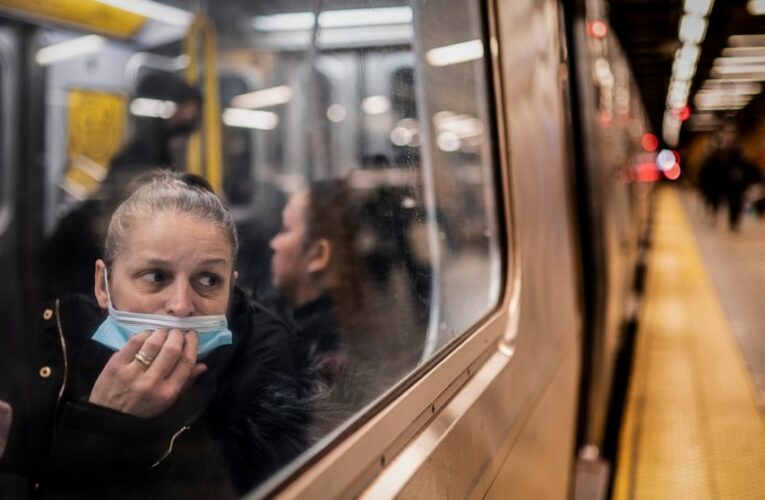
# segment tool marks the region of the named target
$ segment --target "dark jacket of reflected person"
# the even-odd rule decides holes
[[[157,168],[179,169],[179,155],[173,155],[173,146],[183,145],[185,139],[197,128],[201,113],[202,98],[198,91],[171,74],[152,73],[146,76],[139,82],[135,94],[135,99],[148,99],[174,103],[175,108],[171,115],[165,118],[157,117],[134,116],[133,135],[126,145],[111,160],[108,172],[95,193],[65,214],[58,222],[55,230],[44,246],[42,260],[44,271],[43,294],[48,299],[66,293],[90,293],[92,285],[90,274],[93,262],[101,256],[101,247],[112,212],[127,196],[131,181],[139,176]]]
[[[137,190],[115,215],[109,230],[104,260],[96,261],[95,299],[72,294],[56,300],[41,316],[41,333],[36,337],[35,362],[29,369],[33,380],[28,411],[15,411],[10,440],[0,466],[0,488],[35,498],[229,498],[244,494],[305,448],[313,382],[305,360],[296,355],[295,336],[274,314],[236,289],[233,266],[237,244],[231,218],[203,180],[188,175],[161,173]],[[231,341],[196,359],[201,337],[189,331],[156,329],[136,333],[116,352],[93,339],[93,333],[106,318],[104,309],[110,305],[119,310],[178,318],[226,314]]]

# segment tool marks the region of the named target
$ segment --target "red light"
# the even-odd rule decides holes
[[[654,134],[650,133],[646,133],[642,136],[641,143],[644,150],[650,152],[654,152],[658,147],[658,143],[659,143],[657,138]]]
[[[691,111],[689,106],[685,105],[684,107],[677,111],[677,115],[681,122],[682,121],[686,121],[691,115]]]
[[[680,165],[677,163],[675,163],[672,168],[671,168],[665,172],[664,173],[665,177],[670,180],[676,180],[680,177],[681,171]]]
[[[596,20],[587,22],[587,33],[591,36],[597,38],[603,38],[607,36],[608,32],[608,25],[604,21],[600,20]]]
[[[654,162],[651,161],[638,164],[635,168],[635,180],[639,182],[654,182],[660,180],[660,175],[658,170]]]

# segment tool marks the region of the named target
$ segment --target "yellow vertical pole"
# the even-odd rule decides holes
[[[223,181],[222,160],[221,117],[218,84],[217,57],[217,40],[214,27],[209,20],[204,20],[203,26],[204,40],[205,71],[204,80],[205,84],[204,105],[204,120],[205,154],[207,178],[213,188],[217,193],[221,193]]]
[[[199,82],[199,72],[200,68],[199,61],[198,38],[199,30],[199,16],[197,16],[190,26],[184,41],[184,49],[189,58],[189,62],[186,71],[186,80],[192,86],[197,87]],[[198,175],[202,175],[201,154],[201,142],[200,133],[197,129],[191,135],[188,140],[186,166],[188,171]]]
[[[187,167],[189,172],[205,176],[215,191],[220,193],[222,189],[223,174],[222,170],[221,133],[221,119],[218,84],[217,59],[217,40],[214,27],[211,22],[202,16],[197,14],[187,34],[184,44],[186,53],[189,57],[189,64],[185,74],[189,84],[199,87],[200,73],[204,73],[202,78],[203,88],[202,124],[201,131],[195,131],[189,139],[187,157]],[[204,60],[200,63],[199,36],[203,38],[202,54]],[[204,169],[202,165],[203,155],[205,162]]]

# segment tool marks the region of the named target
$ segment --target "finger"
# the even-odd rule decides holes
[[[185,341],[183,353],[172,373],[168,376],[167,380],[179,390],[185,386],[193,373],[195,369],[198,344],[198,335],[194,332],[189,332],[185,334]]]
[[[184,335],[179,329],[173,329],[168,332],[167,337],[151,365],[146,372],[158,381],[165,379],[172,373],[176,365],[183,355],[185,342]]]
[[[139,352],[143,352],[144,356],[149,358],[150,364],[156,359],[162,347],[166,341],[168,336],[168,331],[165,329],[158,329],[153,331],[140,348]],[[136,363],[139,363],[145,370],[147,366],[136,359]]]
[[[152,332],[145,331],[131,337],[123,348],[116,352],[112,357],[110,361],[113,361],[122,364],[128,364],[134,360],[135,355]]]

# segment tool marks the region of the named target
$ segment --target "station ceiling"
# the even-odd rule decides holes
[[[678,27],[684,11],[683,0],[610,0],[610,22],[630,62],[652,123],[654,130],[661,131],[662,119],[666,107],[667,95],[675,53],[681,46],[678,36]],[[700,47],[701,51],[688,102],[694,108],[694,95],[709,77],[714,61],[729,44],[729,37],[734,35],[765,34],[765,16],[753,16],[747,9],[748,0],[715,0],[708,17],[709,22],[704,39]],[[738,112],[719,110],[715,112],[721,120],[732,119],[738,122],[740,129],[744,129],[762,120],[764,108],[762,93]],[[690,127],[682,127],[685,135]]]

